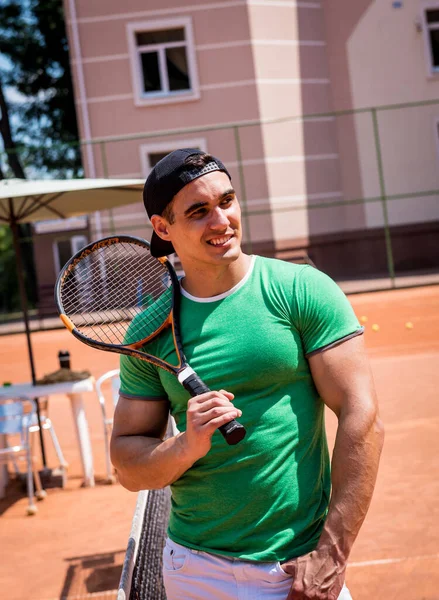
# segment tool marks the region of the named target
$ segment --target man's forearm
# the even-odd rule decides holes
[[[378,416],[373,410],[369,414],[352,411],[346,414],[342,412],[339,416],[339,421],[332,461],[332,492],[328,515],[316,550],[324,549],[342,562],[346,561],[368,510],[372,497],[377,475],[380,456],[384,438],[384,429]]]
[[[188,455],[183,440],[184,434],[180,434],[162,441],[161,439],[141,436],[119,436],[112,439],[111,446],[111,457],[118,474],[120,482],[123,486],[131,491],[139,491],[143,489],[161,489],[174,482],[193,465],[195,459]]]

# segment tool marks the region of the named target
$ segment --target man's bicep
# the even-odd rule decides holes
[[[313,355],[308,359],[313,379],[320,396],[328,407],[338,416],[343,409],[350,409],[361,406],[371,409],[376,408],[376,396],[370,367],[364,344],[364,336],[357,336],[325,351]]]
[[[115,411],[113,426],[113,437],[137,435],[158,438],[163,438],[165,434],[169,415],[169,402],[164,399],[160,400],[152,399],[133,399],[120,395]]]

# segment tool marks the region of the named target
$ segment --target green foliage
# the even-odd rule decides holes
[[[10,105],[14,135],[21,161],[32,176],[49,174],[56,177],[82,176],[82,169],[67,40],[65,28],[62,0],[0,0],[0,53],[8,59],[9,68],[0,68],[2,82],[19,93],[23,99]]]
[[[4,225],[0,225],[0,314],[9,313],[13,313],[21,310],[16,268],[16,261],[12,238],[12,231],[9,226]],[[36,292],[33,280],[34,276],[31,241],[29,237],[30,230],[29,226],[20,226],[20,239],[21,249],[25,270],[25,280],[26,290],[29,307],[32,308],[36,302]]]
[[[10,312],[17,306],[18,298],[18,292],[16,280],[15,260],[15,256],[12,244],[12,232],[8,226],[0,226],[0,313]]]

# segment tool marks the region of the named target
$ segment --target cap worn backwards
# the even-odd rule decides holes
[[[154,166],[145,183],[143,193],[144,205],[149,218],[154,214],[161,215],[176,194],[186,185],[192,181],[208,173],[215,171],[221,171],[226,173],[231,180],[230,174],[220,160],[212,156],[208,163],[200,167],[188,165],[185,161],[192,155],[204,155],[205,152],[193,148],[177,149],[167,155]],[[162,240],[154,231],[151,238],[151,254],[157,258],[171,254],[175,251],[171,242]]]

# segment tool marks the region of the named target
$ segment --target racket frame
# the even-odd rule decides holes
[[[145,360],[181,378],[181,373],[189,367],[182,346],[179,328],[174,315],[179,314],[180,304],[179,280],[173,266],[165,256],[156,259],[166,268],[171,279],[172,307],[167,318],[160,327],[147,337],[132,344],[109,344],[92,339],[81,333],[73,322],[65,313],[61,298],[61,289],[65,280],[78,263],[91,254],[101,248],[124,242],[138,245],[143,248],[150,246],[147,241],[137,237],[120,235],[122,236],[109,236],[89,244],[81,249],[68,261],[59,274],[55,286],[55,301],[60,318],[66,328],[80,341],[96,349],[126,355]],[[173,365],[144,351],[139,351],[140,348],[160,335],[166,327],[171,327],[178,361],[178,365]]]

